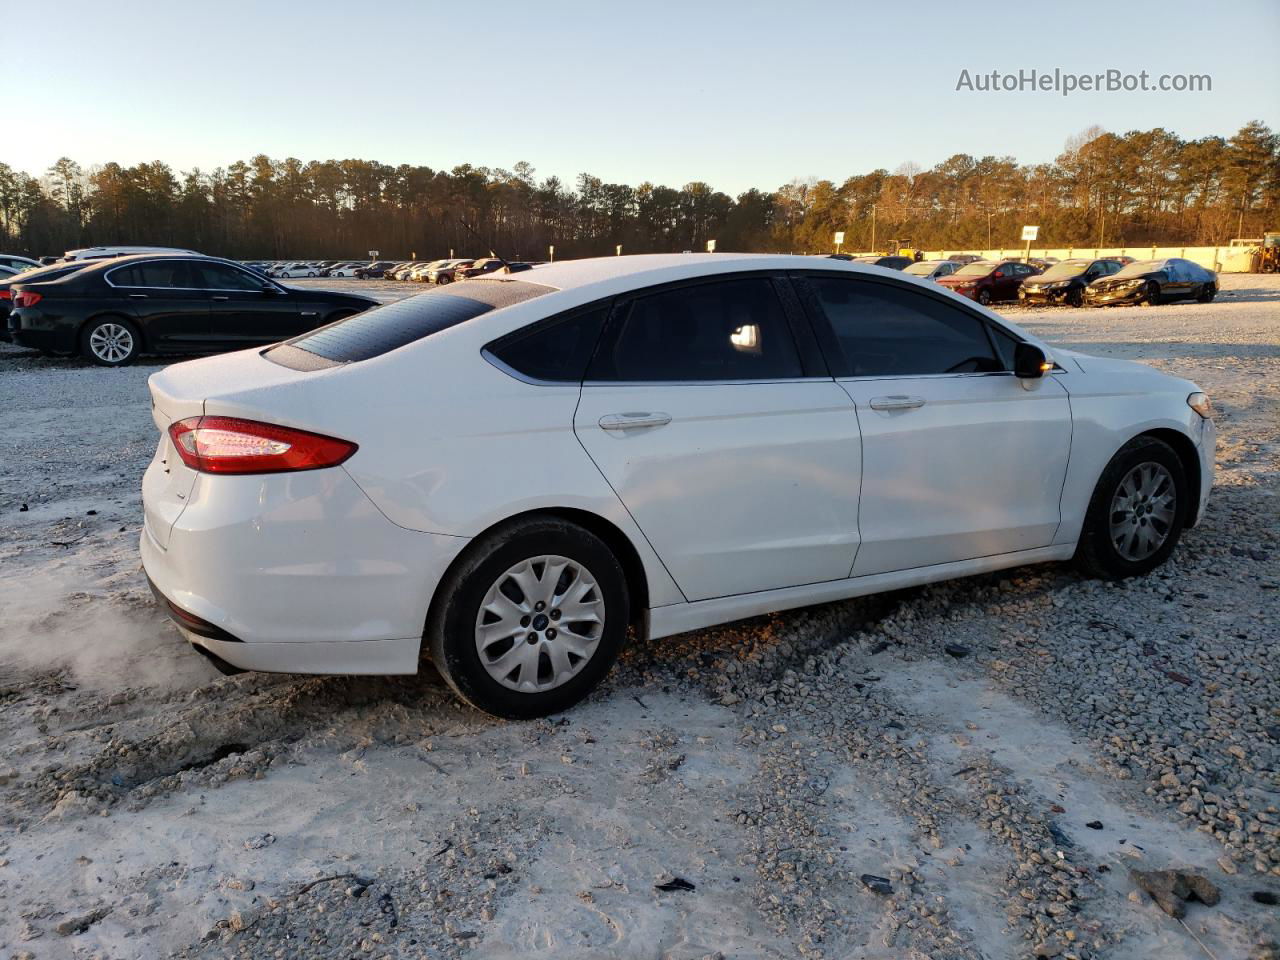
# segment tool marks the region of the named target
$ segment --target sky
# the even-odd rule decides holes
[[[1160,126],[1186,138],[1231,134],[1253,118],[1280,129],[1280,0],[971,4],[954,0],[902,2],[704,0],[582,3],[563,0],[490,0],[486,3],[197,0],[63,0],[36,14],[27,2],[0,0],[0,22],[21,21],[20,29],[3,31],[10,124],[0,140],[0,162],[37,175],[64,154],[84,165],[162,160],[178,170],[211,169],[260,153],[306,160],[356,158],[450,169],[460,163],[509,169],[520,160],[570,183],[584,170],[608,182],[681,184],[698,179],[733,194],[754,186],[768,191],[796,178],[833,179],[911,162],[926,169],[956,153],[1014,157],[1022,163],[1049,162],[1060,153],[1067,137],[1095,124],[1117,133]],[[1208,75],[1212,92],[983,92],[956,89],[963,75],[1054,71]]]

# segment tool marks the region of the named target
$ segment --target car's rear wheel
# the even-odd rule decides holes
[[[88,323],[81,332],[80,349],[82,356],[95,363],[106,366],[120,366],[129,363],[136,358],[141,348],[141,338],[137,327],[130,321],[122,317],[111,316],[96,319]]]
[[[1103,471],[1091,499],[1075,558],[1078,565],[1087,573],[1108,579],[1144,575],[1162,564],[1175,548],[1184,526],[1188,508],[1188,485],[1181,461],[1169,445],[1154,437],[1138,437],[1122,447]]]
[[[1202,287],[1197,297],[1198,302],[1203,303],[1209,303],[1215,298],[1217,291],[1216,285],[1212,283],[1205,283]]]
[[[513,522],[472,545],[441,584],[427,622],[426,639],[431,658],[444,679],[467,703],[496,716],[512,719],[534,718],[562,711],[582,700],[609,672],[626,637],[629,620],[629,592],[621,564],[607,545],[588,530],[556,517],[532,517]]]

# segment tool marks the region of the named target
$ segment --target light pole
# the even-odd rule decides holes
[[[988,225],[988,251],[992,250],[992,230],[991,223],[993,214],[989,212],[987,215]]]
[[[871,252],[876,252],[876,204],[873,203],[871,207]]]

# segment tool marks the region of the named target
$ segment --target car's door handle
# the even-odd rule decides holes
[[[133,293],[128,295],[130,299],[147,299],[149,295],[140,293]]]
[[[660,426],[670,423],[673,418],[668,414],[659,412],[651,413],[629,413],[605,415],[599,419],[599,426],[606,430],[621,430],[635,428],[643,428]]]
[[[216,302],[228,301],[229,297],[225,295],[219,295],[217,296],[212,296],[211,299]]]
[[[924,406],[926,402],[924,398],[904,395],[891,395],[871,398],[870,405],[873,410],[903,410],[914,409]]]
[[[314,317],[318,316],[318,311],[302,311],[300,315],[305,318],[306,317]]]

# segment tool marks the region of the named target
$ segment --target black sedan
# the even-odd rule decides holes
[[[1042,274],[1030,277],[1023,281],[1018,292],[1018,299],[1027,305],[1044,304],[1061,304],[1077,307],[1082,305],[1086,287],[1094,281],[1111,275],[1122,269],[1123,265],[1116,261],[1104,259],[1070,259],[1053,264]]]
[[[77,354],[102,365],[117,366],[130,362],[142,352],[188,354],[217,352],[274,343],[362,311],[378,303],[367,297],[319,290],[290,288],[256,274],[235,262],[206,257],[141,255],[93,262],[59,279],[14,284],[8,327],[13,343],[53,353]]]
[[[12,308],[12,288],[14,284],[41,281],[53,280],[82,269],[87,264],[83,261],[57,263],[50,266],[42,266],[0,279],[0,340],[9,340],[7,319]]]
[[[1091,306],[1103,306],[1117,304],[1137,304],[1152,305],[1186,299],[1207,303],[1213,300],[1218,290],[1217,274],[1189,260],[1178,258],[1168,258],[1158,260],[1138,261],[1125,266],[1111,276],[1094,281],[1087,286],[1084,295],[1084,304]]]
[[[904,256],[888,255],[890,256],[866,256],[853,258],[853,262],[874,265],[897,270],[903,270],[915,261],[910,257]]]

